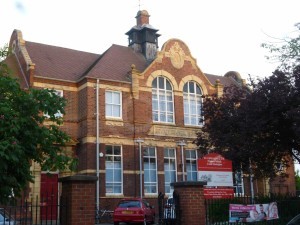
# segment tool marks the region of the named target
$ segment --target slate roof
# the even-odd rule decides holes
[[[26,41],[26,48],[33,63],[35,63],[35,75],[48,78],[64,80],[71,81],[76,81],[81,78],[82,74],[100,57],[100,55],[91,53],[64,48]]]
[[[101,79],[130,82],[127,75],[131,70],[131,66],[133,63],[138,71],[143,71],[148,67],[147,61],[144,56],[140,53],[135,52],[132,48],[113,44],[105,53],[103,53],[101,58],[97,64],[88,72],[86,76],[96,78],[101,77]]]
[[[136,69],[143,71],[147,66],[147,62],[145,58],[141,53],[137,53],[131,48],[117,45],[113,45],[105,52],[102,55],[75,50],[26,41],[26,48],[33,63],[35,63],[35,75],[48,78],[71,81],[75,82],[84,77],[88,77],[119,81],[129,81],[126,75],[130,72],[132,63],[136,65]]]
[[[77,82],[84,77],[97,78],[108,80],[126,82],[131,82],[129,76],[127,76],[131,70],[131,66],[133,63],[138,71],[144,71],[149,64],[145,57],[140,53],[134,51],[131,47],[127,47],[114,44],[102,54],[97,54],[86,52],[60,47],[27,41],[26,40],[25,46],[32,61],[35,65],[35,76],[68,81],[73,82]],[[218,76],[204,73],[205,74],[213,86],[218,78],[224,86],[228,86],[232,84],[238,84],[235,80],[229,76]]]

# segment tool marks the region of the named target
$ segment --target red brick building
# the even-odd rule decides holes
[[[179,39],[170,39],[158,50],[159,31],[149,24],[149,13],[144,10],[138,12],[135,25],[126,34],[130,40],[128,46],[113,45],[102,54],[96,54],[27,41],[23,39],[21,31],[14,30],[11,37],[10,44],[13,54],[6,60],[19,78],[23,87],[45,88],[54,89],[68,101],[62,129],[70,135],[73,141],[67,148],[69,152],[77,155],[79,159],[78,174],[99,175],[99,197],[100,205],[113,207],[119,198],[141,195],[155,203],[159,192],[172,193],[171,182],[186,180],[197,180],[197,159],[201,157],[198,153],[196,147],[192,142],[196,137],[196,132],[202,127],[200,110],[202,106],[201,95],[217,93],[220,97],[223,91],[223,87],[230,84],[244,85],[244,81],[237,72],[229,72],[222,76],[207,74],[201,70],[187,45]],[[38,195],[49,187],[49,182],[56,183],[56,177],[71,175],[68,171],[53,172],[55,176],[49,181],[39,166],[34,164],[32,168],[36,182],[30,185],[30,195]],[[277,192],[295,192],[295,187],[293,178],[275,185],[270,184],[268,180],[254,181],[254,191],[262,193]],[[242,193],[249,194],[249,178],[245,176],[239,185]]]

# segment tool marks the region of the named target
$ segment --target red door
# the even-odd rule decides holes
[[[41,201],[40,200],[41,206],[41,220],[55,220],[57,219],[58,201],[58,174],[41,174],[41,191],[40,195]]]

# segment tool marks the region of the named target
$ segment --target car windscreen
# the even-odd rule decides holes
[[[140,201],[121,201],[118,206],[120,208],[129,208],[140,207],[141,205],[140,206]]]

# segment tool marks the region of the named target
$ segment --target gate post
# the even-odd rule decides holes
[[[174,191],[178,193],[179,197],[180,211],[181,211],[180,216],[180,224],[185,225],[185,224],[194,225],[205,225],[205,221],[206,213],[204,195],[203,190],[203,186],[207,184],[206,182],[190,181],[184,181],[186,182],[181,182],[171,183],[172,186],[174,186]]]
[[[95,225],[95,214],[96,186],[97,176],[75,175],[76,176],[71,176],[59,178],[59,180],[62,184],[62,191],[61,198],[67,202],[66,206],[67,208],[61,210],[61,216],[60,214],[61,221],[61,225]]]

